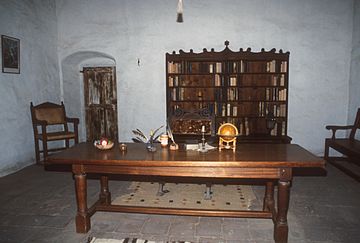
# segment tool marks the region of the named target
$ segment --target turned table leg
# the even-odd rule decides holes
[[[79,233],[85,233],[89,231],[91,226],[90,225],[90,215],[88,214],[87,201],[87,187],[86,174],[84,173],[74,174],[75,180],[76,193],[77,205],[77,214],[75,219],[76,227],[76,232]]]
[[[101,176],[100,181],[100,185],[101,185],[99,198],[101,203],[103,204],[110,205],[111,203],[111,194],[109,190],[108,176]]]
[[[269,211],[274,212],[275,203],[274,200],[274,182],[270,181],[271,182],[266,182],[266,186],[264,199],[263,206],[263,211]]]
[[[279,181],[278,186],[278,210],[275,222],[274,234],[274,238],[276,243],[287,243],[288,241],[288,230],[287,215],[289,203],[289,199],[290,181]]]
[[[278,184],[278,191],[277,195],[278,197],[277,208],[277,212],[274,223],[274,238],[276,243],[288,243],[288,231],[287,214],[289,206],[290,193],[290,189],[292,177],[292,168],[281,168],[279,172],[280,172],[280,176]]]

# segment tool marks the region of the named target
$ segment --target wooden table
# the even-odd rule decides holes
[[[71,164],[75,180],[77,204],[76,229],[77,233],[87,233],[91,227],[90,218],[96,211],[108,211],[134,213],[187,215],[229,217],[268,218],[274,221],[274,236],[275,242],[287,242],[288,234],[287,214],[289,203],[289,194],[293,168],[324,168],[326,162],[298,145],[292,144],[240,144],[235,153],[231,150],[224,150],[220,152],[216,150],[205,153],[184,150],[172,151],[158,147],[157,152],[148,152],[143,144],[127,143],[127,152],[121,152],[116,144],[111,150],[101,151],[96,148],[90,143],[80,143],[71,148],[51,156],[47,160],[47,164]],[[211,181],[217,179],[265,179],[266,183],[263,210],[255,211],[236,211],[162,208],[112,205],[108,182],[110,174],[125,175],[132,175],[180,178],[184,177],[196,179],[205,178]],[[100,193],[99,200],[89,208],[87,204],[87,174],[100,174]],[[274,186],[278,186],[277,201],[276,205],[274,195]]]

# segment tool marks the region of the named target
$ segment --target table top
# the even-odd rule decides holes
[[[161,148],[160,144],[157,144],[157,152],[151,152],[147,151],[146,144],[136,143],[126,143],[127,147],[127,152],[121,152],[117,143],[111,150],[99,150],[91,143],[86,142],[80,143],[72,147],[61,152],[50,155],[47,160],[47,164],[73,164],[125,166],[152,167],[211,167],[266,168],[272,168],[289,167],[293,168],[300,167],[312,167],[325,168],[325,161],[321,158],[314,155],[300,146],[295,144],[239,144],[235,152],[231,150],[212,150],[205,153],[189,150],[180,149],[175,151],[169,150],[169,148]]]

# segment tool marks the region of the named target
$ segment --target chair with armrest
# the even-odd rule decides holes
[[[78,130],[79,118],[68,118],[66,115],[65,108],[63,102],[59,105],[51,102],[47,102],[34,106],[31,101],[30,106],[32,120],[34,135],[36,163],[40,165],[40,154],[43,153],[43,160],[45,163],[49,152],[57,151],[69,148],[70,144],[70,140],[74,139],[73,140],[76,145],[78,142]],[[61,140],[65,141],[65,147],[48,148],[48,142],[53,141],[57,141]],[[68,124],[73,123],[73,131],[69,131]],[[43,142],[42,143],[42,150],[39,149],[39,141]]]
[[[358,108],[357,114],[353,125],[340,126],[336,125],[327,125],[325,128],[332,131],[332,137],[325,140],[325,147],[324,158],[329,162],[341,170],[355,179],[360,181],[360,176],[356,174],[351,170],[347,168],[341,164],[336,162],[337,161],[346,160],[353,163],[360,165],[360,141],[356,139],[355,135],[357,130],[360,129],[360,108]],[[336,132],[340,130],[351,130],[349,137],[343,138],[336,138]],[[329,156],[329,147],[341,153],[347,157],[341,157]]]

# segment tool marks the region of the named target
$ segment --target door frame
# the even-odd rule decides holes
[[[105,134],[101,134],[101,136],[106,136],[116,141],[118,140],[118,136],[119,130],[118,125],[118,121],[117,90],[116,67],[117,66],[88,66],[82,67],[83,79],[83,97],[84,105],[83,103],[85,122],[84,123],[86,141],[92,140],[91,143],[95,139],[99,139],[100,137],[96,138],[92,137],[92,138],[88,136],[93,136],[88,134],[89,128],[87,127],[92,125],[88,123],[91,118],[88,117],[89,113],[89,90],[88,73],[89,71],[98,72],[103,72],[107,73],[110,72],[105,69],[111,69],[113,82],[112,85],[112,92],[113,96],[109,103],[99,104],[98,107],[103,112],[104,124],[101,125],[105,132]],[[111,125],[115,126],[115,133],[109,136],[109,134],[106,134],[109,128],[107,121],[107,115],[109,110],[113,110],[113,121],[116,121]],[[99,103],[102,103],[102,98],[104,97],[99,97]],[[110,130],[109,133],[113,133]],[[101,90],[101,91],[103,95],[103,91]]]

